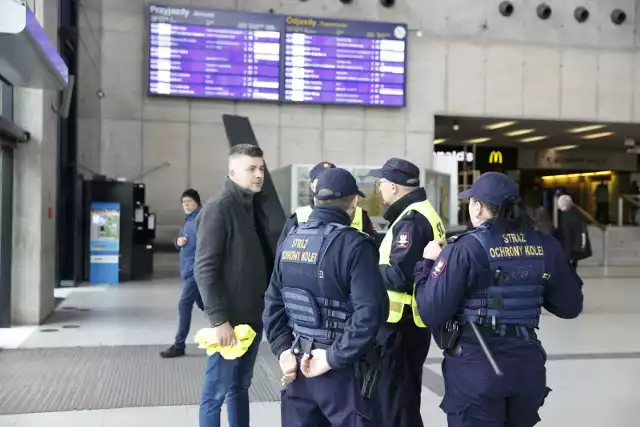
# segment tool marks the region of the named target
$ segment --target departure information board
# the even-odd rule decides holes
[[[316,103],[378,105],[399,107],[404,106],[406,34],[406,27],[395,24],[355,22],[286,16],[284,92],[286,101]]]
[[[401,107],[405,105],[405,72],[407,27],[402,24],[348,21],[172,6],[149,5],[148,94],[153,95],[244,100],[258,100],[293,103],[352,104],[368,106]]]

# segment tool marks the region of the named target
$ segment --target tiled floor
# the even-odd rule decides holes
[[[638,425],[636,411],[636,380],[640,375],[640,329],[633,327],[640,323],[640,269],[609,268],[606,278],[602,269],[585,266],[585,312],[579,319],[571,321],[560,320],[548,314],[544,314],[540,335],[551,358],[548,364],[548,381],[553,390],[541,412],[544,426],[563,427],[629,427]],[[153,344],[171,344],[177,316],[175,305],[180,291],[180,284],[171,278],[152,282],[127,284],[111,288],[83,288],[61,291],[67,297],[47,324],[40,328],[19,328],[0,331],[0,346],[15,348]],[[197,426],[197,407],[175,407],[129,408],[112,410],[0,416],[0,427],[44,426],[49,427],[108,426]],[[423,416],[430,427],[446,427],[445,417],[439,409],[441,384],[438,349],[433,346],[427,366],[433,373],[423,389]],[[279,427],[279,405],[275,403],[252,403],[253,427]],[[194,311],[193,331],[206,325],[201,315]],[[44,328],[59,328],[58,332],[38,332]],[[62,329],[63,325],[80,325],[75,329]],[[70,306],[90,311],[67,310]]]

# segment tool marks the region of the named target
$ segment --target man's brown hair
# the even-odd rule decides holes
[[[229,157],[239,156],[242,155],[251,157],[256,158],[263,158],[264,156],[263,150],[257,145],[247,144],[239,144],[232,147],[230,151]]]

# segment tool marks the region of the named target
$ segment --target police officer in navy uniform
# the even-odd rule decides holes
[[[273,352],[279,360],[283,374],[282,385],[286,387],[281,398],[282,427],[315,426],[350,427],[382,425],[376,421],[375,383],[370,355],[376,353],[375,339],[388,309],[388,302],[381,276],[378,268],[378,250],[372,238],[350,226],[359,198],[365,196],[357,187],[356,179],[345,169],[331,168],[321,174],[316,185],[314,209],[308,221],[291,229],[278,249],[275,269],[265,297],[265,310],[263,316],[264,331]]]
[[[381,169],[373,170],[370,174],[379,179],[378,183],[383,202],[389,206],[384,216],[391,225],[380,246],[380,268],[390,302],[390,310],[379,340],[385,344],[385,362],[379,395],[382,420],[385,427],[418,427],[423,425],[420,412],[423,368],[430,346],[431,335],[429,330],[419,317],[414,298],[414,267],[422,258],[423,249],[430,240],[445,239],[445,230],[441,219],[428,200],[426,191],[419,186],[420,170],[415,164],[402,159],[390,158]]]
[[[292,227],[304,222],[308,221],[314,206],[313,199],[310,204],[300,207],[287,218],[278,242],[279,245],[288,234]],[[357,207],[352,220],[351,226],[365,232],[375,238],[375,230],[370,218],[364,209]],[[328,162],[320,162],[313,167],[309,172],[310,182],[309,186],[312,192],[314,192],[317,184],[317,180],[321,173],[328,169],[336,168],[335,164]]]
[[[526,215],[518,193],[518,184],[505,174],[490,172],[480,176],[470,189],[460,194],[460,198],[470,198],[469,209],[471,221],[476,228],[463,234],[442,249],[437,241],[430,242],[424,250],[425,260],[416,267],[417,299],[420,317],[434,329],[434,340],[445,350],[442,368],[445,384],[445,395],[440,407],[447,414],[449,427],[531,427],[540,421],[538,411],[550,390],[546,385],[545,352],[536,335],[542,308],[561,318],[574,319],[581,313],[583,305],[582,283],[565,258],[560,244],[553,236],[534,230],[532,222]],[[488,348],[496,366],[491,364],[474,330],[474,326]]]

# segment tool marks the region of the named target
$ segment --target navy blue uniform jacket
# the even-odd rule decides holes
[[[344,368],[357,361],[363,354],[374,340],[388,312],[388,300],[381,276],[377,268],[379,256],[378,250],[373,239],[355,230],[349,230],[340,232],[325,254],[322,263],[325,284],[334,284],[331,289],[319,289],[315,296],[351,302],[354,314],[347,320],[344,333],[340,339],[335,342],[327,352],[327,359],[332,369]],[[291,348],[294,339],[293,330],[288,324],[289,319],[285,311],[281,293],[282,283],[279,263],[280,251],[279,249],[275,268],[265,298],[265,307],[263,318],[265,334],[274,354],[279,358],[281,353]],[[349,216],[340,208],[325,205],[315,207],[309,221],[316,220],[324,224],[335,223],[347,225],[351,222]]]
[[[194,276],[194,266],[197,240],[196,223],[196,217],[200,210],[199,206],[195,211],[187,215],[186,215],[184,224],[181,228],[180,233],[178,237],[187,237],[187,242],[181,249],[177,244],[177,237],[174,243],[175,247],[180,251],[180,267],[181,277],[184,281]]]
[[[393,238],[390,257],[390,265],[379,265],[386,289],[406,293],[412,293],[414,284],[414,270],[417,262],[423,259],[422,254],[427,243],[434,239],[432,227],[429,221],[420,213],[413,211],[403,217],[393,228]],[[402,197],[390,206],[384,216],[391,225],[410,204],[427,200],[426,190],[419,188]],[[399,240],[397,236],[403,236],[403,240]]]
[[[438,260],[439,266],[441,257],[444,261],[444,267],[432,270],[434,260],[423,260],[416,267],[416,300],[421,318],[427,324],[435,328],[451,320],[463,305],[465,299],[481,286],[486,287],[490,284],[486,277],[494,277],[490,270],[488,256],[478,240],[469,234],[464,234],[443,249]],[[561,318],[568,319],[575,318],[581,313],[583,306],[582,281],[575,273],[569,264],[558,241],[552,235],[542,233],[545,269],[550,276],[545,289],[543,306],[548,311]],[[490,223],[479,227],[491,227]],[[486,282],[481,284],[481,279]]]

